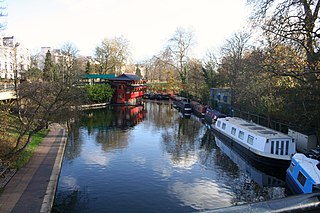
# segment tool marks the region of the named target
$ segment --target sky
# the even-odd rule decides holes
[[[14,36],[15,41],[28,48],[32,54],[39,52],[41,47],[61,48],[64,43],[73,43],[81,55],[94,55],[94,51],[104,38],[112,38],[122,36],[129,41],[133,61],[140,61],[150,58],[158,53],[163,49],[178,27],[184,28],[193,32],[196,43],[193,49],[194,57],[200,58],[204,56],[207,51],[211,51],[222,46],[224,42],[234,34],[248,26],[249,8],[246,4],[246,0],[5,0],[7,16],[6,18],[7,28],[1,33],[5,36]]]

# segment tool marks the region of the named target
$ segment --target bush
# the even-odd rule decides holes
[[[87,89],[90,101],[97,103],[101,103],[109,101],[112,96],[114,91],[109,84],[98,84],[94,85],[87,85]]]

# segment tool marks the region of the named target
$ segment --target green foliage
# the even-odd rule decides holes
[[[44,137],[47,135],[49,130],[48,129],[44,129],[38,132],[39,133],[34,134],[30,143],[27,147],[20,155],[17,159],[13,164],[13,167],[17,169],[21,168],[28,163],[34,152],[42,141],[43,141]]]
[[[44,66],[43,73],[43,79],[46,80],[52,80],[54,71],[54,65],[52,60],[52,56],[49,50],[46,54]]]
[[[112,96],[114,91],[109,84],[98,84],[94,85],[87,85],[87,89],[90,101],[97,103],[101,103],[109,101]]]

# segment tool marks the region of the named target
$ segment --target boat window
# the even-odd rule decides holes
[[[252,145],[253,143],[254,137],[250,135],[248,135],[247,142],[248,143]]]
[[[243,140],[244,138],[244,132],[243,131],[239,131],[239,133],[238,137]]]
[[[293,164],[295,163],[291,163],[289,169],[291,173],[292,173],[295,165]]]
[[[286,141],[285,151],[285,155],[288,155],[289,145],[289,141]]]
[[[221,123],[221,121],[218,121],[217,124],[218,127],[220,127]]]
[[[222,129],[225,129],[226,127],[226,123],[223,123],[222,125]]]
[[[274,154],[274,141],[271,141],[271,154]]]
[[[302,171],[299,171],[298,176],[297,178],[299,182],[302,186],[303,188],[306,182],[306,177],[300,172]]]
[[[235,135],[236,133],[236,128],[232,127],[231,132],[232,135]]]
[[[284,141],[281,141],[281,146],[280,155],[283,155],[284,153]]]

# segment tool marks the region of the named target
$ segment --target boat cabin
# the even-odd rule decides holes
[[[300,153],[296,153],[293,157],[290,166],[287,170],[287,175],[286,173],[287,180],[287,184],[291,191],[295,193],[308,193],[319,192],[320,190],[320,161],[310,158],[306,157],[304,154]]]
[[[259,125],[252,122],[249,122],[237,117],[228,117],[224,118],[219,118],[215,124],[215,128],[225,135],[239,144],[250,151],[254,152],[258,155],[263,156],[268,158],[272,158],[290,161],[292,156],[296,153],[296,147],[295,142],[293,138],[287,135],[282,133]]]

